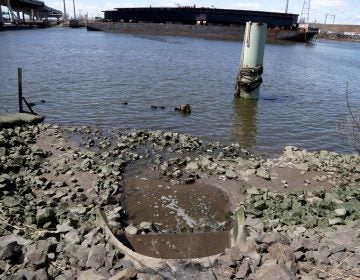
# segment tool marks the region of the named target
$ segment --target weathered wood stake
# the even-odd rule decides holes
[[[23,101],[22,84],[22,68],[18,68],[18,92],[19,108],[19,113],[22,113],[23,111]]]

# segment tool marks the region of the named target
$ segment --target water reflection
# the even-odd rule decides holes
[[[247,148],[251,148],[255,146],[256,140],[256,134],[257,130],[256,126],[257,102],[256,100],[249,100],[238,98],[234,98],[233,102],[234,112],[234,116],[232,132],[233,139],[237,142],[243,146]]]

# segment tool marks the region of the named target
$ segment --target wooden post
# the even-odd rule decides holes
[[[23,103],[22,84],[22,68],[18,68],[18,92],[19,108],[19,113],[22,113],[23,111],[23,105],[22,101]]]

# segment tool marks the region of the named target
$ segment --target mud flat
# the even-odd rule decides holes
[[[360,155],[343,155],[326,151],[310,152],[293,147],[286,147],[281,156],[271,159],[258,158],[236,144],[226,146],[219,143],[207,143],[196,137],[176,133],[159,131],[101,131],[88,127],[64,127],[48,124],[2,127],[0,136],[0,279],[192,279],[273,279],[274,274],[280,279],[358,279],[360,275]],[[194,241],[199,245],[193,248],[199,255],[189,255],[185,258],[175,252],[185,252]],[[160,246],[151,248],[156,241]],[[161,258],[154,258],[157,251]]]

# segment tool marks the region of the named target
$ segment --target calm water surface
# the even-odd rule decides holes
[[[240,100],[233,97],[235,78],[238,70],[241,50],[241,42],[214,41],[179,37],[152,37],[92,32],[88,32],[84,29],[55,29],[0,32],[0,113],[17,111],[17,67],[23,67],[24,95],[31,102],[37,103],[34,109],[37,113],[45,115],[48,122],[64,124],[87,124],[105,128],[113,127],[126,129],[133,128],[160,129],[176,131],[201,136],[208,140],[218,140],[226,142],[237,142],[249,148],[267,152],[280,152],[285,145],[294,145],[311,150],[325,149],[341,152],[353,152],[340,140],[336,125],[345,118],[347,113],[345,94],[348,81],[353,106],[356,111],[360,109],[360,43],[319,41],[314,45],[297,44],[289,45],[266,45],[264,66],[265,70],[260,100],[256,102]],[[174,107],[185,103],[192,104],[193,114],[185,117],[174,111]],[[165,106],[164,110],[152,110],[150,105]]]

